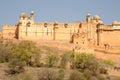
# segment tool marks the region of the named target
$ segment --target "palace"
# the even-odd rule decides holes
[[[116,21],[115,21],[111,24],[108,25],[104,24],[100,17],[97,15],[96,14],[93,18],[89,13],[86,15],[86,21],[82,21],[78,22],[70,23],[48,22],[35,22],[34,19],[34,13],[35,12],[31,11],[30,16],[28,16],[24,13],[21,14],[20,17],[19,21],[15,24],[17,25],[3,25],[3,27],[1,31],[0,32],[0,36],[1,38],[7,40],[11,39],[26,40],[36,40],[53,41],[61,41],[66,42],[73,43],[76,45],[75,48],[76,50],[81,48],[81,47],[85,48],[89,48],[99,46],[104,47],[105,49],[109,48],[120,47],[120,22]]]

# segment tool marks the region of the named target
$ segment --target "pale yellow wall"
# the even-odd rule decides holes
[[[120,30],[115,30],[111,31],[102,31],[100,35],[101,37],[101,43],[104,44],[108,44],[112,46],[120,46]]]
[[[68,24],[67,28],[65,28],[64,24],[66,23],[57,23],[59,24],[55,27],[57,27],[54,31],[54,23],[47,23],[47,27],[44,26],[45,23],[43,22],[39,22],[41,23],[35,23],[34,26],[30,27],[22,26],[23,25],[19,26],[19,39],[28,39],[32,40],[36,39],[41,40],[54,40],[55,37],[55,40],[70,41],[71,37],[73,34],[78,32],[79,24],[73,23]]]
[[[2,35],[3,39],[11,39],[15,38],[15,35],[17,27],[15,26],[7,25],[3,25]]]
[[[21,16],[17,26],[5,25],[3,25],[2,35],[3,39],[11,39],[17,37],[18,37],[19,40],[50,40],[65,41],[70,42],[72,38],[73,35],[76,34],[85,33],[85,45],[92,44],[97,44],[98,39],[99,37],[100,44],[106,44],[106,43],[114,46],[115,45],[120,45],[120,29],[113,29],[116,28],[120,28],[120,26],[113,26],[112,28],[107,25],[101,25],[100,27],[102,31],[98,37],[97,30],[97,24],[102,23],[100,22],[96,22],[92,21],[93,19],[89,17],[90,19],[90,21],[83,22],[67,23],[51,22],[34,22],[34,14],[29,17],[27,16],[26,15],[25,19]],[[83,43],[82,39],[83,39],[80,35],[79,38],[74,38],[75,42],[77,42],[81,44]],[[99,16],[97,16],[93,18],[99,18]],[[28,27],[28,23],[30,22],[30,24]],[[65,24],[67,24],[67,27],[65,27]],[[24,13],[23,17],[25,15]],[[102,19],[97,19],[100,20]],[[47,24],[46,26],[44,25]],[[56,24],[58,25],[55,25]]]
[[[0,40],[2,37],[2,31],[0,29]]]

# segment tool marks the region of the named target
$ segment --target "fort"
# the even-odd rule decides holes
[[[1,31],[0,32],[0,38],[2,38],[4,40],[16,39],[19,40],[29,40],[46,41],[50,41],[55,42],[53,41],[65,42],[71,44],[73,44],[74,47],[73,48],[74,51],[83,52],[98,53],[106,53],[107,56],[107,53],[114,54],[119,54],[120,52],[119,47],[120,49],[120,22],[116,21],[115,21],[111,24],[104,24],[101,18],[97,15],[93,16],[93,17],[88,13],[86,16],[86,21],[80,21],[72,23],[64,22],[66,23],[61,23],[56,21],[54,22],[35,22],[34,19],[34,13],[32,10],[29,17],[25,13],[21,13],[19,21],[15,24],[17,25],[3,25],[3,27]]]

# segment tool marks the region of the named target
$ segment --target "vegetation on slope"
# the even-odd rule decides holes
[[[104,61],[96,59],[93,54],[80,53],[76,53],[72,51],[62,51],[58,49],[52,48],[49,47],[36,45],[34,42],[30,41],[24,41],[18,42],[8,41],[2,42],[1,40],[0,45],[0,63],[9,63],[8,65],[9,69],[5,71],[8,75],[12,75],[11,80],[113,80],[108,74],[108,66],[112,67],[116,64],[113,61],[109,60],[104,60]],[[33,67],[35,71],[35,75],[33,70],[31,73],[27,73],[26,67],[29,68]],[[18,76],[13,76],[16,75]],[[37,71],[36,69],[37,67]]]

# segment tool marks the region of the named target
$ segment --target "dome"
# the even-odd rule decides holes
[[[88,12],[86,16],[90,17],[91,14],[89,13]]]
[[[31,13],[34,13],[34,11],[31,11]]]
[[[98,20],[101,18],[97,15],[96,14],[93,18],[93,19]]]
[[[56,21],[53,23],[58,24],[58,22]]]
[[[116,21],[115,21],[111,24],[120,24],[120,22]]]
[[[28,16],[24,13],[21,13],[21,16],[19,17],[26,17]]]
[[[34,13],[34,11],[31,11],[32,16]]]

